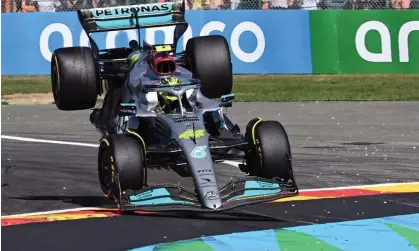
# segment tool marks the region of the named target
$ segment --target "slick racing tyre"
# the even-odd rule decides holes
[[[53,94],[55,103],[58,109],[63,110],[81,110],[93,108],[96,103],[100,85],[99,71],[91,49],[87,47],[67,47],[55,50],[52,56],[51,63],[51,81]]]
[[[142,188],[144,183],[144,168],[145,168],[143,151],[137,139],[127,135],[114,134],[102,139],[100,144],[98,158],[98,172],[100,184],[105,197],[109,198],[113,198],[119,203],[121,199],[121,193],[127,189],[138,190]]]
[[[231,58],[228,44],[225,38],[219,35],[208,35],[210,36],[195,37],[188,40],[185,51],[186,55],[186,63],[187,67],[197,78],[201,80],[201,90],[205,97],[212,99],[219,98],[223,95],[230,94],[233,86],[233,79]]]
[[[249,122],[246,128],[246,137],[249,147],[246,153],[246,161],[250,175],[265,178],[272,178],[277,177],[281,178],[286,182],[293,177],[291,158],[291,152],[289,140],[284,128],[278,121],[263,121],[259,118],[255,118]]]

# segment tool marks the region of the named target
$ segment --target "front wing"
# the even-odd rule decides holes
[[[220,189],[220,194],[222,203],[221,207],[215,210],[203,207],[199,201],[196,193],[184,187],[172,185],[161,185],[148,187],[139,191],[128,190],[123,192],[120,205],[122,211],[136,211],[134,210],[161,212],[166,211],[183,211],[206,212],[215,212],[224,211],[243,206],[253,204],[268,202],[283,198],[290,197],[298,195],[298,189],[295,181],[289,181],[286,185],[280,179],[266,179],[255,177],[248,177],[231,181]]]

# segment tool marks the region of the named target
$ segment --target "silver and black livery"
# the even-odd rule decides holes
[[[276,121],[265,121],[258,117],[249,122],[244,132],[226,116],[225,108],[231,107],[235,96],[232,92],[233,78],[229,47],[224,37],[215,35],[190,38],[184,52],[176,52],[177,42],[189,26],[184,18],[184,2],[162,3],[83,10],[77,11],[81,24],[88,35],[91,47],[68,47],[55,50],[52,57],[51,70],[52,87],[56,106],[61,110],[74,110],[91,109],[90,120],[102,135],[98,155],[98,168],[100,185],[105,195],[116,202],[120,210],[172,211],[181,210],[207,212],[228,210],[240,206],[271,201],[299,194],[294,177],[291,160],[291,151],[287,135],[282,125]],[[90,35],[95,32],[148,28],[174,25],[174,41],[170,44],[150,44],[133,40],[127,48],[100,49]],[[149,186],[147,182],[147,169],[155,167],[168,167],[183,177],[192,177],[195,189],[189,189],[176,185],[166,184]],[[222,187],[218,185],[213,165],[226,160],[241,161],[240,170],[248,174],[245,178],[234,180]],[[97,97],[106,92],[102,108],[95,108]]]

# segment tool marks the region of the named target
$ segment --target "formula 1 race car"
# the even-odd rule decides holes
[[[184,52],[176,53],[177,42],[189,26],[184,18],[185,2],[167,2],[162,3],[81,10],[77,11],[79,20],[89,39],[91,47],[70,47],[55,49],[51,62],[51,78],[55,104],[62,111],[91,109],[90,121],[102,135],[98,152],[98,172],[100,184],[105,196],[115,201],[121,211],[143,210],[148,211],[167,211],[180,210],[206,212],[229,210],[240,206],[271,201],[286,197],[299,195],[292,168],[290,143],[283,127],[278,121],[265,121],[257,117],[248,123],[245,134],[240,133],[240,128],[228,119],[225,109],[231,107],[235,96],[232,92],[233,78],[231,58],[228,43],[223,36],[213,35],[189,38]],[[131,29],[139,29],[174,25],[174,41],[170,44],[153,44],[132,40],[126,48],[100,49],[90,35],[95,32],[117,31]],[[147,169],[154,167],[168,167],[183,177],[192,177],[195,189],[191,190],[179,185],[166,184],[149,186],[147,182]],[[235,160],[243,162],[239,166],[245,177],[234,180],[220,188],[217,182],[213,164],[228,160]],[[98,97],[106,92],[102,108],[94,108]]]

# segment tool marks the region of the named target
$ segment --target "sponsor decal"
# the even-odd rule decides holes
[[[203,180],[209,183],[213,181],[212,180],[208,178],[201,178],[201,180]]]
[[[120,103],[120,115],[122,116],[126,116],[135,115],[136,113],[136,105],[134,104],[126,104],[122,103],[121,105]]]
[[[142,13],[148,13],[165,11],[169,11],[170,8],[168,4],[143,4],[145,5],[132,6],[128,7],[108,8],[95,9],[91,11],[93,13],[95,17],[100,17],[124,15],[129,15],[137,13],[139,14]]]
[[[207,150],[206,152],[207,146],[198,146],[196,147],[195,147],[191,153],[191,156],[194,158],[201,159],[206,157],[207,155]]]
[[[196,116],[185,116],[183,117],[173,118],[173,122],[175,123],[190,122],[199,121],[199,118]],[[190,124],[186,124],[186,127],[190,127],[191,126]]]
[[[265,182],[259,181],[257,181],[257,185],[261,188],[277,188],[278,186],[278,184],[274,183]]]
[[[156,52],[170,52],[172,51],[172,47],[169,45],[158,45],[160,46],[156,46],[155,49]]]
[[[212,173],[212,170],[210,169],[204,169],[196,171],[200,174],[205,174]]]
[[[211,191],[210,191],[206,193],[205,194],[204,196],[208,199],[212,200],[213,199],[218,199],[219,197],[218,193]]]
[[[159,85],[164,86],[174,86],[179,84],[180,83],[180,79],[175,77],[168,77],[166,78],[162,78],[161,80],[161,84]]]
[[[188,130],[179,135],[179,138],[182,139],[199,138],[204,136],[205,134],[205,130],[203,129],[200,129],[196,130]]]

